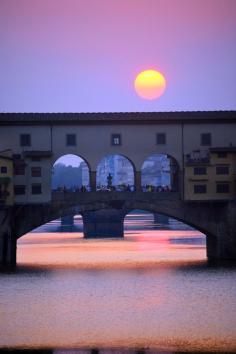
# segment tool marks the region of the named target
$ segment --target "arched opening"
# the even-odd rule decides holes
[[[71,192],[90,191],[90,184],[89,167],[87,162],[79,156],[71,154],[66,154],[57,159],[54,164],[52,170],[52,191],[64,191]]]
[[[141,170],[141,183],[143,191],[156,191],[154,192],[178,191],[178,187],[179,183],[178,178],[178,174],[179,170],[177,161],[172,157],[168,155],[162,154],[153,154],[146,159],[143,164]]]
[[[55,266],[68,264],[69,265],[75,264],[78,256],[75,251],[76,247],[78,248],[83,239],[83,219],[81,214],[77,214],[75,215],[69,215],[53,220],[34,229],[22,236],[17,241],[17,265],[20,266],[24,265],[29,266],[40,267],[52,265]]]
[[[101,160],[97,168],[96,179],[96,187],[98,191],[120,191],[118,192],[125,191],[134,191],[135,186],[134,185],[134,167],[131,161],[127,158],[121,155],[108,155]]]
[[[124,236],[127,241],[134,242],[143,254],[143,255],[150,256],[150,251],[153,257],[155,256],[155,261],[161,260],[166,261],[206,261],[206,235],[192,227],[180,221],[163,214],[155,213],[145,210],[135,209],[126,214],[124,221]]]

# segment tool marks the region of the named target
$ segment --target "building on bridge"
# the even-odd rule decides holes
[[[185,166],[185,179],[184,183],[185,187],[185,200],[232,200],[236,198],[236,147],[230,146],[228,147],[213,147],[203,153],[201,150],[195,151],[191,154],[186,155]]]
[[[12,155],[10,150],[7,150],[0,152],[0,206],[3,205],[10,206],[14,204],[13,182],[13,162]]]
[[[218,200],[235,198],[235,157],[236,135],[236,113],[232,111],[210,112],[173,112],[151,113],[59,113],[43,114],[37,113],[0,113],[0,151],[10,149],[12,154],[14,169],[13,181],[15,196],[15,203],[45,203],[50,202],[52,197],[51,190],[52,166],[59,157],[66,154],[74,154],[83,158],[84,184],[90,185],[92,190],[96,191],[96,180],[100,177],[104,180],[101,184],[106,184],[107,170],[121,169],[113,181],[114,185],[122,183],[125,178],[139,190],[146,184],[146,177],[141,168],[155,163],[151,156],[160,155],[159,169],[164,171],[163,175],[150,173],[151,185],[170,185],[170,189],[180,194],[181,199],[188,200]],[[102,170],[97,169],[104,156],[110,156]],[[131,164],[123,165],[125,160],[120,157],[126,157]],[[221,157],[223,153],[228,157]]]

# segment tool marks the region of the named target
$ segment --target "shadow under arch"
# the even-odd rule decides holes
[[[148,202],[148,203],[136,201],[132,202],[134,203],[129,203],[129,204],[128,208],[126,208],[124,213],[124,217],[128,214],[132,212],[134,210],[140,210],[153,214],[159,214],[176,220],[187,225],[196,230],[199,231],[207,236],[209,233],[208,231],[204,229],[200,226],[191,221],[186,218],[182,218],[168,210],[169,211],[165,211],[160,207],[156,205]],[[215,236],[213,235],[209,235],[213,237]]]
[[[107,188],[118,191],[122,191],[122,187],[125,188],[130,187],[130,190],[134,190],[135,182],[135,177],[136,169],[135,165],[131,159],[124,155],[120,154],[110,154],[103,157],[100,161],[97,166],[96,173],[96,186],[98,190],[102,189]]]
[[[162,191],[164,190],[179,191],[180,187],[180,175],[179,177],[180,168],[176,158],[171,155],[167,154],[159,153],[154,153],[147,156],[143,162],[141,169],[141,183],[143,191]]]
[[[74,191],[83,187],[83,186],[89,190],[91,184],[90,177],[90,173],[91,169],[89,163],[82,156],[75,154],[64,154],[59,157],[54,161],[52,165],[52,169],[51,182],[52,190],[58,190],[63,188],[70,189]]]

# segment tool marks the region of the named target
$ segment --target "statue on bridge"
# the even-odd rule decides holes
[[[112,188],[112,180],[113,178],[111,174],[109,173],[107,177],[107,188]]]

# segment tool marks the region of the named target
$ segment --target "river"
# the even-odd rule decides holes
[[[125,221],[125,239],[93,240],[83,240],[81,219],[77,216],[74,228],[61,227],[58,220],[45,225],[18,240],[17,259],[18,267],[14,270],[5,270],[0,273],[0,349],[5,353],[7,348],[18,350],[23,349],[40,350],[45,349],[45,353],[68,354],[84,354],[88,353],[113,354],[177,352],[197,351],[236,352],[236,268],[232,266],[217,267],[209,266],[206,259],[205,236],[196,230],[186,229],[179,224],[172,223],[164,229],[159,225],[154,225],[151,214],[130,214]]]

